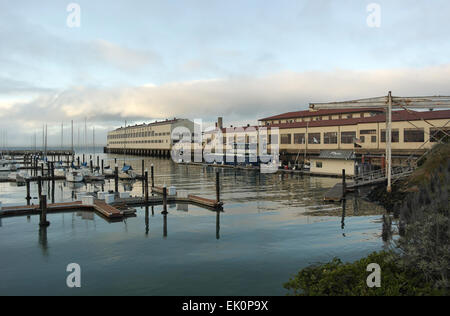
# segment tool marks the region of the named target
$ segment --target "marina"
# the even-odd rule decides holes
[[[90,183],[70,184],[55,179],[55,191],[52,193],[52,181],[43,181],[42,187],[47,189],[49,200],[47,218],[49,226],[41,227],[37,200],[38,192],[36,185],[31,186],[31,203],[35,204],[30,214],[0,217],[0,245],[5,251],[15,244],[17,249],[2,259],[1,273],[5,276],[7,264],[21,254],[21,249],[33,249],[29,254],[37,265],[22,276],[13,273],[1,282],[0,293],[12,293],[22,288],[23,281],[36,273],[43,275],[50,284],[56,284],[53,289],[39,282],[28,288],[28,294],[39,292],[50,294],[55,290],[69,294],[68,289],[57,285],[58,274],[51,273],[67,258],[76,256],[84,266],[99,260],[105,264],[109,255],[96,252],[103,248],[118,254],[113,263],[108,264],[108,272],[126,267],[134,271],[128,275],[129,293],[160,295],[172,293],[189,293],[193,295],[269,293],[283,295],[282,282],[302,264],[323,260],[339,253],[351,260],[383,246],[379,221],[383,208],[348,194],[343,227],[342,204],[323,202],[323,194],[341,180],[337,178],[303,176],[299,174],[262,174],[250,170],[179,164],[167,159],[153,158],[125,158],[135,171],[141,169],[144,159],[144,168],[149,170],[148,202],[145,201],[145,186],[141,180],[118,182],[119,195],[111,205],[120,211],[124,207],[135,209],[133,213],[117,221],[111,221],[89,206],[82,206],[76,194],[115,191],[114,179],[106,179],[103,184]],[[14,207],[21,206],[26,193],[26,186],[16,186],[12,183],[0,183],[0,196],[3,203],[3,211],[8,212]],[[84,276],[88,280],[93,272],[104,286],[85,285],[80,293],[88,294],[97,289],[103,294],[116,293],[115,282],[108,278],[109,273],[94,268]],[[220,175],[220,199],[223,203],[221,210],[196,203],[198,197],[215,203],[217,197],[216,182],[217,171]],[[167,195],[166,213],[161,193],[165,183],[166,188],[176,187],[177,196]],[[101,155],[105,163],[114,165],[115,158],[120,165],[125,156]],[[316,242],[329,244],[326,248],[306,246]],[[181,284],[174,279],[182,271],[186,278]],[[211,277],[225,286],[219,287],[210,282]],[[155,171],[152,190],[151,167],[153,163]],[[56,210],[50,205],[62,203],[62,209]],[[112,245],[108,238],[121,242]],[[127,198],[121,200],[120,193],[126,193]],[[243,281],[249,285],[244,288],[240,287]],[[281,263],[285,267],[282,272],[278,267]],[[292,252],[293,247],[303,250]],[[203,284],[200,289],[197,285],[198,281]],[[37,240],[39,247],[33,246]],[[266,259],[258,260],[263,255]]]

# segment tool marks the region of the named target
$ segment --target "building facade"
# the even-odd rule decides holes
[[[180,127],[184,129],[184,133],[190,132],[191,136],[194,132],[194,124],[191,120],[175,118],[171,120],[157,121],[152,123],[121,127],[108,133],[106,152],[111,153],[148,156],[170,157],[170,152],[174,144],[176,144],[179,134],[174,130]]]
[[[322,150],[345,150],[354,152],[358,160],[368,160],[373,164],[383,166],[386,149],[386,117],[384,109],[375,108],[371,109],[353,109],[311,110],[286,113],[258,120],[259,126],[221,128],[223,140],[224,151],[231,150],[238,144],[240,148],[258,148],[262,145],[259,142],[261,134],[267,134],[267,152],[271,153],[274,143],[278,146],[281,161],[286,164],[291,163],[300,163],[313,157],[319,156]],[[409,157],[419,157],[445,136],[450,134],[450,110],[420,111],[398,110],[392,112],[392,146],[393,164],[401,165]],[[213,140],[215,135],[208,136]],[[257,145],[252,147],[256,139]]]

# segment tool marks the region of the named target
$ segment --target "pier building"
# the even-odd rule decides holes
[[[181,119],[175,118],[170,120],[156,121],[151,123],[121,127],[109,132],[107,138],[107,146],[105,152],[110,153],[134,155],[147,156],[170,157],[170,152],[173,146],[177,141],[177,136],[172,140],[172,133],[177,127],[182,127],[192,135],[194,132],[194,122],[187,119]]]

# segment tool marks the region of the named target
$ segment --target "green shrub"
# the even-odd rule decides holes
[[[334,258],[331,262],[307,267],[302,270],[294,277],[289,280],[284,286],[288,290],[290,295],[311,296],[379,296],[444,295],[444,292],[433,288],[431,283],[427,282],[423,276],[419,271],[405,268],[397,262],[398,258],[397,253],[382,251],[383,252],[373,253],[366,257],[353,263],[343,263],[340,259]],[[366,283],[367,278],[370,273],[365,270],[370,263],[376,263],[380,265],[381,271],[381,288],[369,288]]]

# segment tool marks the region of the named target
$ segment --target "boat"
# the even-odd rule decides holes
[[[114,175],[114,171],[115,173],[114,169],[109,166],[105,166],[107,167],[104,167],[103,173],[106,175]]]
[[[273,173],[277,172],[281,164],[280,162],[277,162],[273,160],[266,164],[262,163],[260,165],[260,172],[263,173]]]
[[[74,169],[70,169],[66,174],[66,181],[71,182],[82,182],[84,179],[84,177],[82,173],[78,170]]]
[[[103,181],[105,180],[105,176],[101,174],[97,171],[95,171],[95,172],[86,176],[85,175],[85,180],[88,181],[93,181],[91,182],[99,181]]]
[[[6,172],[15,171],[17,170],[17,166],[15,164],[5,163],[0,165],[0,172]]]
[[[119,174],[119,178],[125,180],[131,180],[136,179],[137,175],[134,171],[130,165],[127,165],[125,163],[120,173]]]
[[[26,183],[26,179],[27,180],[31,179],[31,177],[28,173],[28,172],[21,170],[23,171],[19,171],[21,172],[16,173],[16,182],[19,183]]]

